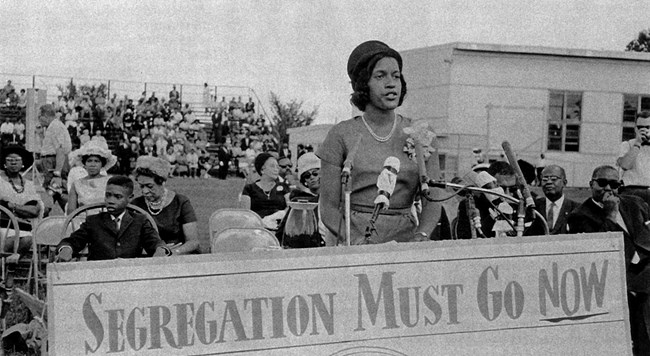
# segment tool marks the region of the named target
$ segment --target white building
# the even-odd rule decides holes
[[[621,140],[634,136],[634,116],[637,111],[650,109],[650,55],[643,53],[464,43],[453,43],[443,45],[403,51],[404,73],[408,88],[407,98],[399,111],[408,117],[429,119],[438,135],[443,167],[447,181],[456,174],[467,172],[474,161],[471,148],[478,147],[489,153],[491,159],[498,159],[502,152],[501,145],[503,140],[508,140],[519,157],[535,164],[542,152],[546,155],[547,164],[558,164],[565,168],[570,186],[587,186],[593,169],[598,165],[607,164],[614,165]]]

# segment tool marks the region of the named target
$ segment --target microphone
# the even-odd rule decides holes
[[[371,220],[371,224],[377,220],[380,210],[387,209],[390,204],[389,200],[395,189],[397,175],[400,169],[400,160],[393,156],[389,156],[384,162],[384,168],[378,177],[377,183],[378,191],[378,195],[374,201],[375,206]]]
[[[352,149],[348,154],[344,162],[343,168],[341,174],[341,183],[347,184],[350,177],[353,166],[353,161],[361,142],[362,136],[359,137]]]
[[[521,169],[518,164],[516,158],[509,142],[507,141],[503,141],[502,146],[510,164],[513,168],[515,172],[516,178],[524,199],[526,208],[534,208],[535,204]]]

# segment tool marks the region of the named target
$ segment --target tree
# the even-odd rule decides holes
[[[318,107],[314,107],[310,112],[302,110],[303,102],[296,99],[293,99],[286,103],[282,102],[280,98],[277,94],[270,92],[270,103],[273,116],[270,120],[270,124],[272,128],[272,133],[279,143],[287,142],[288,138],[287,129],[291,128],[307,126],[311,124],[317,115],[318,111]]]
[[[637,38],[629,43],[626,47],[625,51],[646,52],[650,52],[650,29],[645,29],[640,31]]]
[[[57,87],[62,95],[66,97],[76,97],[77,93],[76,86],[74,83],[72,77],[70,80],[65,86],[61,85],[57,85]]]

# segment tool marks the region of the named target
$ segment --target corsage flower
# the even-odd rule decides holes
[[[427,120],[422,119],[422,120],[413,121],[412,125],[403,129],[403,132],[408,135],[406,142],[403,148],[403,150],[411,160],[416,161],[416,155],[415,144],[418,143],[422,146],[425,160],[428,159],[433,151],[431,144],[436,135],[431,129]]]

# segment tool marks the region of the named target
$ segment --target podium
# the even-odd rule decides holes
[[[560,354],[631,355],[622,233],[592,234],[444,241],[219,254],[58,264],[48,266],[48,300],[50,351],[52,355],[128,354],[157,355],[235,354],[240,355],[448,355],[537,355]]]

